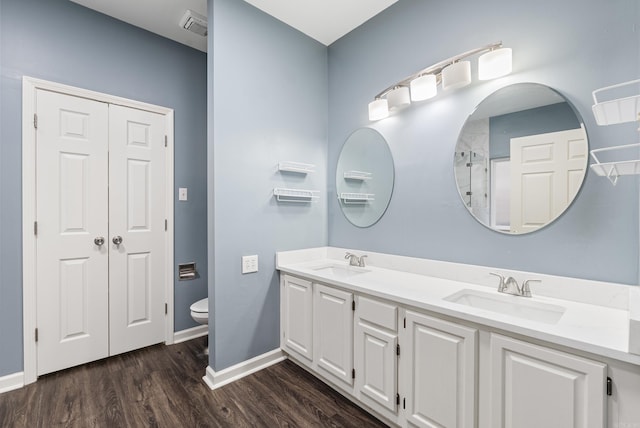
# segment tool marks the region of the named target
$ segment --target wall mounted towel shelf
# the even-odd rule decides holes
[[[301,174],[314,173],[316,165],[312,164],[289,161],[281,161],[278,165],[278,171],[297,173]]]
[[[344,174],[344,179],[357,180],[369,180],[373,178],[372,173],[368,172],[360,171],[345,171]]]
[[[640,89],[640,79],[630,81],[594,90],[592,94],[594,102],[592,109],[598,125],[611,125],[636,121],[640,122],[640,94],[636,94]],[[640,161],[637,150],[633,151],[629,149],[640,148],[640,144],[629,144],[591,150],[590,153],[595,163],[590,166],[597,175],[606,177],[614,186],[620,176],[640,174]],[[597,95],[607,91],[614,91],[618,92],[632,88],[633,95],[599,102]],[[607,162],[601,162],[595,154],[605,152],[615,152],[620,157],[625,153],[632,153],[632,158],[628,160],[619,160]]]
[[[343,202],[345,204],[365,204],[371,201],[375,200],[375,194],[365,193],[352,193],[342,192],[339,197]]]
[[[634,92],[640,92],[640,79],[609,86],[595,90],[592,92],[594,103],[592,109],[598,125],[610,125],[628,122],[632,122],[638,120],[640,113],[640,94],[614,99],[607,101],[598,101],[597,95],[603,92],[617,90],[624,88],[636,86],[633,90]]]
[[[276,198],[278,202],[301,203],[307,203],[312,202],[318,199],[318,191],[299,189],[274,188],[273,193]]]
[[[595,162],[590,167],[597,175],[606,177],[614,185],[616,184],[619,176],[630,175],[636,175],[640,174],[640,159],[625,160],[621,161],[601,162],[596,155],[596,153],[609,152],[617,152],[630,151],[629,149],[640,147],[640,143],[636,144],[633,144],[596,149],[590,151],[591,156]]]

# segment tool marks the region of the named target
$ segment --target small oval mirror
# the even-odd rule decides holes
[[[375,130],[370,128],[361,128],[352,133],[346,141],[338,159],[336,173],[336,190],[342,212],[351,223],[359,227],[368,227],[374,224],[382,217],[390,202],[394,184],[394,168],[392,155],[387,143],[383,136]]]
[[[466,121],[459,135],[454,156],[454,170],[457,185],[461,199],[469,211],[481,224],[495,231],[510,234],[523,234],[535,231],[553,222],[568,208],[576,196],[584,180],[588,159],[588,140],[582,119],[566,98],[556,91],[544,85],[532,83],[520,83],[505,87],[491,94],[480,103]]]

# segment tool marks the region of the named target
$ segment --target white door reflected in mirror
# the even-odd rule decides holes
[[[588,158],[588,144],[586,132],[582,120],[568,101],[556,91],[543,85],[530,83],[521,83],[505,87],[493,93],[480,103],[468,118],[459,135],[454,158],[454,172],[459,193],[469,212],[483,225],[496,231],[509,234],[521,234],[533,232],[551,223],[565,212],[577,195],[585,177]]]

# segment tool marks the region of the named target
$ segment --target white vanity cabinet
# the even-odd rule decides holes
[[[321,372],[344,386],[349,387],[353,386],[353,294],[345,291],[319,284],[314,284],[313,301],[314,363]]]
[[[316,372],[334,384],[350,392],[353,388],[353,294],[349,292],[289,275],[281,275],[281,346],[292,358]]]
[[[281,346],[289,352],[293,352],[311,362],[313,358],[313,293],[312,282],[291,276],[287,275],[283,275],[281,282],[282,286],[281,303],[281,323],[282,337]]]
[[[411,310],[406,310],[401,331],[402,361],[400,370],[402,375],[401,391],[403,395],[404,418],[412,426],[431,428],[439,427],[462,428],[475,428],[476,408],[476,368],[477,330],[446,321]]]
[[[345,287],[331,286],[284,274],[281,278],[281,347],[291,358],[387,423],[403,427],[446,428],[580,428],[640,426],[640,412],[637,408],[640,374],[637,368],[609,361],[609,365],[567,352],[533,343],[522,336],[508,337],[492,327],[437,315],[388,298],[373,296],[360,290],[352,291]],[[612,377],[613,398],[606,400],[607,376]]]
[[[376,410],[392,421],[397,419],[399,402],[397,377],[398,369],[398,307],[394,304],[377,300],[362,296],[356,296],[354,353],[355,357],[355,392],[358,399]]]
[[[532,344],[497,334],[491,332],[489,353],[490,375],[488,379],[490,422],[490,427],[547,428],[600,428],[605,426],[605,388],[607,368],[605,364],[549,348]]]

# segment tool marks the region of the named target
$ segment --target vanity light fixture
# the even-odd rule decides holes
[[[369,120],[374,121],[383,119],[389,116],[390,111],[396,111],[407,106],[412,102],[425,100],[437,96],[437,85],[441,84],[443,89],[448,90],[463,87],[471,83],[471,66],[470,61],[462,61],[467,58],[479,54],[483,54],[479,57],[478,70],[478,79],[487,80],[501,77],[510,73],[512,69],[512,54],[510,48],[504,48],[501,41],[493,44],[471,50],[455,56],[425,68],[390,86],[374,97],[374,101],[369,103]]]
[[[375,121],[383,119],[389,116],[389,112],[388,103],[387,99],[383,98],[378,98],[373,101],[369,103],[368,107],[369,113],[369,118],[371,121]]]
[[[397,86],[387,93],[387,97],[388,107],[389,111],[396,111],[401,109],[407,106],[411,103],[410,96],[409,88],[405,86]]]
[[[441,73],[442,77],[442,86],[443,90],[456,89],[469,85],[471,82],[471,63],[468,61],[458,61],[444,68]]]
[[[417,77],[410,82],[411,101],[420,101],[432,98],[437,95],[437,76],[433,74],[429,74],[423,75]]]
[[[478,59],[478,76],[479,80],[489,80],[510,74],[512,70],[512,48],[499,48],[490,51],[482,55]]]

